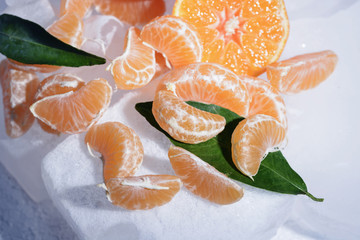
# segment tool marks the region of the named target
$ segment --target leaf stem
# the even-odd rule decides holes
[[[324,200],[324,198],[317,198],[313,196],[313,195],[308,192],[305,193],[306,195],[307,196],[313,200],[317,202],[323,202]]]

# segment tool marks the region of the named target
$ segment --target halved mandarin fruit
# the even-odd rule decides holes
[[[250,104],[249,112],[249,116],[260,114],[268,115],[273,117],[283,125],[286,130],[287,128],[287,122],[286,109],[284,100],[280,94],[278,90],[272,87],[270,83],[262,79],[246,76],[239,76],[243,81],[246,85],[251,99]]]
[[[173,15],[180,17],[194,26],[200,37],[202,43],[203,49],[202,61],[218,63],[227,67],[239,75],[249,75],[256,76],[265,71],[265,67],[278,59],[284,47],[288,37],[289,31],[289,23],[285,7],[283,0],[215,0],[211,1],[197,0],[176,0],[173,10]]]
[[[290,94],[296,93],[316,87],[319,84],[329,77],[334,70],[338,60],[337,54],[330,50],[300,55],[294,57],[289,59],[271,64],[267,68],[267,76],[271,84],[278,89],[281,93]]]
[[[143,27],[141,34],[141,39],[147,44],[157,51],[163,54],[174,68],[196,62],[200,62],[202,53],[202,48],[197,34],[191,25],[176,17],[170,16],[162,16],[154,19]]]
[[[77,14],[80,18],[84,18],[90,9],[93,3],[93,0],[80,0],[82,1],[76,0],[61,0],[60,7],[60,17],[64,15],[69,12],[71,12]]]
[[[60,74],[55,74],[50,76],[46,78],[41,82],[37,93],[35,97],[35,101],[38,101],[46,97],[58,94],[62,94],[67,93],[71,91],[75,92],[76,91],[85,85],[85,82],[80,78],[71,74],[58,73]],[[45,123],[38,119],[39,124],[44,131],[55,134],[59,134],[59,132],[49,126]]]
[[[195,63],[175,69],[174,69],[164,75],[156,90],[164,90],[162,89],[173,91],[182,101],[195,101],[213,104],[226,108],[245,118],[248,114],[250,98],[246,86],[236,74],[224,67],[213,63]]]
[[[226,122],[225,118],[219,115],[200,110],[187,104],[176,96],[172,91],[162,90],[156,93],[153,103],[152,112],[157,122],[163,130],[167,132],[170,136],[179,141],[187,143],[194,144],[206,141],[217,135],[224,129]]]
[[[44,122],[52,128],[62,133],[67,133],[72,134],[86,131],[101,117],[110,104],[110,100],[112,95],[112,91],[111,87],[106,80],[100,78],[89,82],[78,90],[74,92],[71,91],[66,93],[46,97],[38,101],[31,105],[30,109],[34,116]]]
[[[7,135],[12,138],[20,137],[28,131],[34,122],[34,118],[29,109],[30,105],[34,102],[34,98],[39,85],[39,81],[37,76],[35,73],[21,70],[12,67],[7,60],[3,60],[0,64],[0,81],[2,89],[4,109],[5,125]]]
[[[113,178],[125,177],[134,175],[135,173],[142,164],[144,152],[143,146],[140,139],[133,129],[130,128],[119,122],[107,122],[100,124],[96,124],[90,128],[85,137],[85,142],[87,145],[91,154],[93,150],[101,154],[101,158],[103,161],[103,171],[104,183]]]
[[[243,189],[224,174],[220,172],[210,165],[195,155],[182,148],[171,146],[168,153],[169,158],[176,175],[179,176],[185,187],[194,194],[218,204],[230,204],[239,201],[243,196]]]
[[[129,210],[145,210],[166,204],[178,193],[182,185],[181,181],[178,177],[170,175],[146,175],[122,178],[113,178],[105,182],[108,198],[113,204]]]
[[[81,46],[83,40],[82,36],[83,30],[83,23],[80,17],[78,17],[76,13],[68,12],[55,22],[46,29],[50,34],[64,42],[73,46],[77,48]],[[33,71],[47,73],[57,71],[62,67],[53,65],[41,64],[26,64],[18,62],[14,60],[10,60],[14,67],[24,70],[29,71]]]
[[[260,166],[262,160],[266,157],[268,153],[279,149],[285,138],[286,130],[277,120],[270,116],[259,114],[258,115],[254,115],[240,122],[233,132],[231,141],[232,147],[232,159],[237,168],[245,175],[249,176],[251,178],[256,175]]]
[[[132,25],[144,24],[148,22],[155,17],[163,15],[165,11],[165,4],[164,0],[94,0],[95,9],[102,14],[107,15],[111,15],[117,18],[121,21],[124,21]]]
[[[117,88],[122,89],[127,89],[127,90],[139,88],[145,86],[154,77],[156,70],[155,50],[144,44],[140,38],[140,30],[132,26],[128,31],[127,35],[125,39],[125,50],[124,54],[116,58],[107,68],[107,70],[110,70],[114,78]]]

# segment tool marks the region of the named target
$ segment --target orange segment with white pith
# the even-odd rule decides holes
[[[187,23],[180,18],[172,16],[162,16],[154,19],[143,27],[141,34],[141,39],[148,45],[157,51],[162,53],[174,68],[196,62],[200,62],[202,54],[202,47],[197,33],[190,24]]]
[[[140,30],[134,27],[132,27],[128,30],[125,42],[125,52],[114,60],[112,62],[107,68],[107,70],[110,70],[114,78],[117,88],[129,90],[139,88],[144,86],[149,83],[154,76],[156,72],[156,66],[155,51],[151,48],[143,43],[140,37]]]
[[[84,18],[89,11],[93,3],[93,0],[81,0],[81,2],[80,2],[77,0],[61,0],[60,7],[60,17],[64,15],[69,12],[71,12],[77,14],[81,19]]]
[[[62,41],[74,47],[78,48],[82,45],[83,39],[83,23],[81,18],[76,14],[71,12],[67,12],[66,14],[61,17],[46,29],[50,34]],[[46,73],[51,72],[58,71],[61,67],[59,66],[43,64],[26,64],[18,62],[14,60],[11,60],[11,63],[17,68],[28,71],[33,71]]]
[[[145,24],[154,18],[162,15],[165,11],[165,4],[164,0],[94,0],[95,9],[100,13],[104,15],[110,15],[115,17],[122,21],[126,22],[133,25]]]
[[[46,97],[70,92],[74,92],[78,90],[85,85],[85,82],[80,78],[74,75],[70,74],[58,73],[60,74],[54,74],[44,79],[40,84],[39,88],[35,97],[35,102],[40,100]],[[52,128],[44,122],[38,119],[40,125],[43,130],[49,133],[56,134],[60,134],[59,132]]]
[[[146,175],[122,178],[113,178],[107,181],[103,186],[107,192],[108,200],[113,204],[129,210],[146,210],[163,205],[172,200],[174,196],[178,193],[182,185],[181,181],[178,177],[170,175]]]
[[[231,144],[232,146],[232,159],[235,165],[243,174],[248,176],[252,179],[257,174],[262,160],[266,157],[269,152],[278,150],[285,139],[286,131],[284,127],[273,117],[261,114],[257,114],[249,117],[241,121],[237,126],[232,134]]]
[[[271,64],[267,68],[267,76],[271,84],[282,93],[287,94],[293,94],[316,87],[330,76],[335,69],[338,61],[337,55],[332,50],[325,50],[327,51],[315,52],[296,56],[292,58]]]
[[[186,188],[193,193],[212,202],[219,204],[231,204],[240,200],[243,196],[243,189],[229,178],[201,159],[183,148],[171,146],[168,153],[169,158],[176,175],[179,176]]]
[[[246,85],[251,99],[250,103],[249,112],[249,116],[258,114],[262,114],[274,117],[279,123],[283,125],[286,130],[288,126],[287,120],[285,103],[279,91],[275,88],[268,82],[262,79],[246,76],[239,76],[243,81]]]
[[[103,161],[103,171],[104,183],[113,178],[125,177],[134,175],[141,165],[143,160],[144,150],[140,139],[133,129],[130,128],[119,122],[105,122],[107,123],[97,124],[90,128],[85,137],[85,142],[87,145],[91,154],[95,151],[101,154],[101,158]]]
[[[238,76],[228,69],[217,64],[211,63],[194,63],[173,70],[165,74],[162,78],[158,86],[157,91],[162,90],[170,90],[183,101],[196,101],[210,104],[214,104],[230,110],[245,118],[248,115],[250,98],[245,84]]]
[[[12,138],[16,138],[21,136],[27,132],[31,127],[34,121],[34,118],[29,109],[30,105],[34,102],[34,98],[39,85],[39,81],[37,76],[35,73],[14,68],[9,64],[8,60],[3,60],[0,64],[0,80],[2,91],[4,108],[5,126],[7,135]]]
[[[111,87],[105,79],[100,78],[91,81],[73,93],[72,91],[66,93],[49,96],[37,101],[31,105],[30,109],[34,116],[44,122],[52,128],[62,133],[66,133],[73,134],[87,131],[92,125],[98,121],[110,104],[112,93]]]
[[[187,104],[178,98],[172,91],[162,90],[157,92],[153,103],[152,112],[157,122],[163,130],[167,132],[172,137],[177,140],[182,142],[194,144],[206,141],[217,135],[224,129],[226,122],[224,117],[204,111],[198,109]]]

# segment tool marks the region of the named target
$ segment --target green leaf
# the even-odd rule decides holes
[[[9,58],[27,64],[47,64],[52,65],[76,67],[88,65],[105,64],[105,59],[88,53],[73,47],[65,43],[51,35],[43,28],[39,25],[30,21],[8,14],[2,14],[0,17],[0,52]]]
[[[215,105],[211,105],[195,102],[186,102],[199,109],[224,116],[226,120],[226,127],[219,135],[205,142],[197,144],[188,144],[177,141],[168,135],[157,123],[152,113],[152,102],[137,103],[135,108],[151,125],[166,135],[174,145],[181,147],[191,152],[200,158],[231,178],[252,186],[280,193],[293,194],[304,194],[310,197],[312,200],[322,202],[323,199],[312,196],[307,190],[307,186],[300,176],[292,169],[280,151],[269,153],[266,158],[262,161],[258,172],[253,181],[248,177],[244,175],[237,169],[232,160],[231,153],[231,137],[232,133],[239,122],[244,119],[231,111]]]

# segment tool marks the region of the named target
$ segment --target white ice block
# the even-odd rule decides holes
[[[104,190],[95,185],[102,183],[102,164],[100,160],[90,156],[84,143],[84,134],[69,137],[50,153],[45,158],[43,162],[43,179],[51,197],[70,224],[74,226],[81,237],[85,239],[233,239],[269,239],[276,234],[276,230],[287,218],[295,197],[257,189],[241,184],[245,189],[243,199],[233,205],[221,206],[209,202],[194,195],[183,188],[169,204],[148,211],[128,211],[112,205],[107,199]],[[129,92],[122,97],[119,102],[113,105],[102,121],[119,121],[136,130],[144,146],[145,152],[144,162],[140,170],[136,175],[151,174],[174,174],[167,156],[167,151],[170,145],[169,140],[147,123],[145,119],[136,112],[133,107],[136,102],[146,101],[148,97],[146,93],[148,89],[137,93]]]

